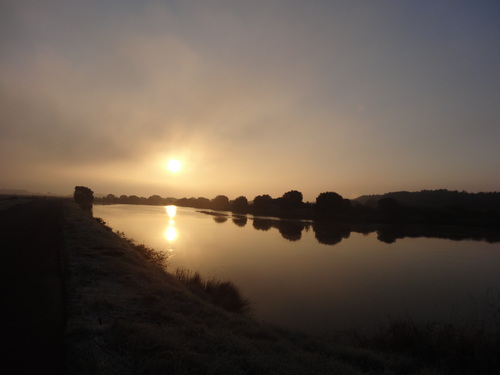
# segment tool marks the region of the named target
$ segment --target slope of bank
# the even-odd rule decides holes
[[[370,351],[350,348],[332,342],[282,330],[261,324],[248,317],[229,313],[203,301],[192,294],[171,275],[147,261],[126,241],[69,202],[63,206],[62,225],[63,236],[62,249],[65,258],[67,305],[66,350],[68,374],[315,374],[400,373],[405,361],[385,358]]]

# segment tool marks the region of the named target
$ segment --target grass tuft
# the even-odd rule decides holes
[[[175,277],[186,286],[195,294],[205,300],[228,311],[243,314],[248,313],[250,309],[250,305],[249,301],[243,298],[237,286],[232,281],[221,281],[214,278],[207,279],[203,279],[199,272],[195,272],[182,268],[176,268]]]
[[[169,254],[166,252],[157,250],[144,244],[137,244],[134,240],[127,237],[125,235],[123,232],[117,231],[116,234],[120,237],[125,240],[131,245],[134,250],[150,263],[159,267],[166,270],[168,265],[169,259]]]
[[[153,248],[147,246],[143,244],[137,244],[133,243],[133,248],[140,254],[148,261],[158,266],[166,269],[168,264],[169,256],[168,258],[168,253],[159,251]]]

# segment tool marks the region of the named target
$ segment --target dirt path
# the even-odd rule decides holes
[[[2,363],[2,369],[10,369],[11,374],[45,373],[50,374],[63,374],[62,334],[64,326],[63,299],[59,251],[59,227],[60,203],[56,200],[44,200],[40,199],[17,205],[0,211],[0,282],[2,325],[2,342],[8,346],[7,350],[2,349],[2,356],[6,356]]]

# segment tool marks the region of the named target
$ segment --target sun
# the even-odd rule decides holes
[[[170,172],[175,173],[179,172],[180,171],[182,167],[182,163],[178,160],[176,159],[172,159],[168,161],[167,167]]]

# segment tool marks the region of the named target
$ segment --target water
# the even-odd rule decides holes
[[[169,208],[158,206],[113,205],[105,206],[95,205],[94,216],[103,218],[112,228],[123,232],[129,237],[170,254],[170,271],[180,267],[200,272],[204,276],[230,280],[239,286],[243,295],[251,301],[253,313],[256,319],[285,327],[313,333],[328,333],[351,328],[369,328],[396,318],[410,318],[416,321],[451,322],[457,324],[479,324],[482,320],[491,323],[494,312],[489,303],[500,305],[500,244],[469,240],[455,241],[444,239],[419,237],[399,239],[391,243],[379,241],[375,232],[363,234],[337,227],[330,230],[304,222],[255,219],[251,216],[218,216],[202,213],[192,208]]]

